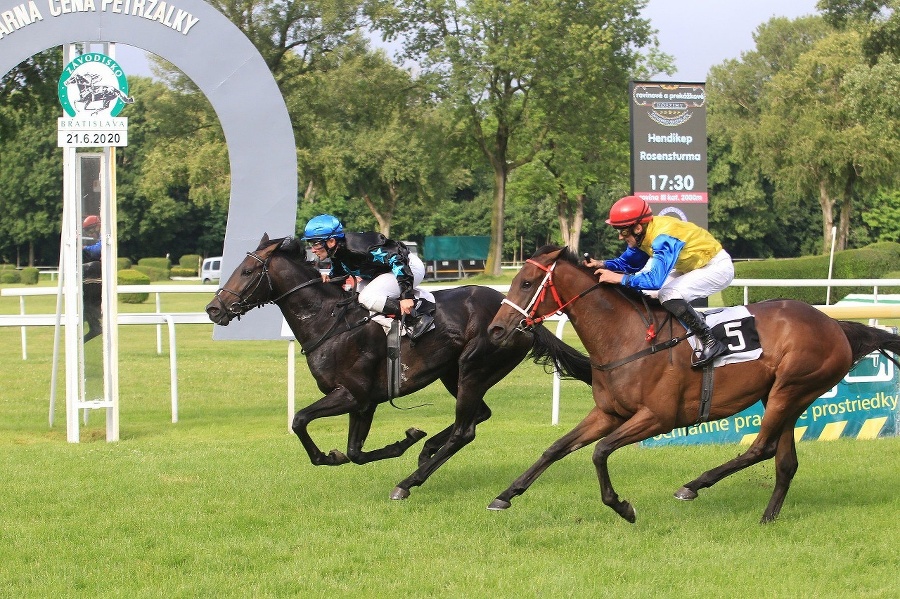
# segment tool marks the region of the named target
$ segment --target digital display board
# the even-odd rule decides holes
[[[705,83],[631,82],[630,87],[632,193],[648,201],[656,214],[675,216],[706,228],[708,219],[706,112]]]

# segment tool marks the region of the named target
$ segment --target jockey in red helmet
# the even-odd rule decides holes
[[[734,269],[730,256],[708,231],[692,223],[668,216],[654,216],[648,202],[637,196],[626,196],[614,203],[606,222],[614,227],[628,246],[618,258],[603,261],[585,260],[585,266],[595,267],[600,282],[617,284],[641,290],[654,291],[663,306],[677,318],[700,339],[701,348],[693,366],[704,366],[726,351],[726,347],[714,337],[704,319],[688,302],[707,297],[726,288],[734,278]]]

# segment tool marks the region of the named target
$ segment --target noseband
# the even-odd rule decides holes
[[[227,313],[233,318],[238,318],[250,310],[261,306],[276,300],[269,300],[261,301],[251,304],[244,297],[244,293],[240,294],[221,286],[216,292],[216,296],[225,308]],[[268,285],[270,293],[274,290],[269,273],[268,266],[271,255],[264,260],[254,252],[247,252],[247,256],[251,257],[259,262],[262,267],[261,271],[258,277],[245,291],[247,297],[252,296],[265,278]],[[222,292],[230,294],[238,299],[234,302],[229,304],[224,301],[221,296]]]
[[[502,299],[502,304],[507,304],[525,317],[520,321],[517,330],[526,331],[539,324],[552,315],[561,314],[566,307],[600,286],[599,282],[566,302],[562,301],[553,280],[553,276],[557,261],[545,266],[529,258],[526,263],[532,264],[546,273],[538,289],[524,309],[506,298]],[[538,308],[543,302],[547,294],[549,290],[556,304],[555,310],[540,316],[536,316]]]

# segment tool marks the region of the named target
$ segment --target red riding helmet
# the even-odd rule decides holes
[[[643,224],[649,222],[653,216],[651,208],[646,201],[637,196],[626,196],[615,202],[610,211],[609,217],[605,222],[617,228],[628,227],[639,223]]]
[[[88,215],[83,221],[83,228],[87,228],[93,226],[100,226],[100,220],[98,216],[94,215]]]

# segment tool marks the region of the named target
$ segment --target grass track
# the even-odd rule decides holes
[[[122,327],[121,442],[106,444],[103,413],[93,413],[78,445],[65,443],[64,400],[58,400],[55,429],[47,430],[47,413],[52,332],[29,329],[29,361],[21,361],[18,329],[0,329],[0,473],[0,597],[651,597],[670,595],[693,597],[897,597],[896,517],[900,510],[900,439],[800,443],[800,467],[778,523],[757,525],[770,494],[774,476],[771,461],[732,476],[687,504],[673,499],[672,492],[689,479],[739,453],[735,445],[647,449],[628,447],[612,455],[610,471],[619,494],[636,505],[638,522],[630,526],[602,504],[588,448],[554,465],[508,512],[492,513],[484,508],[550,444],[585,415],[591,402],[583,385],[564,382],[561,427],[549,426],[550,378],[533,365],[522,365],[487,396],[495,416],[478,428],[480,436],[402,503],[387,500],[390,489],[414,468],[418,446],[399,459],[361,466],[312,467],[285,422],[285,342],[211,342],[211,326],[178,326],[180,423],[169,422],[168,355],[156,355],[154,327]],[[433,433],[448,424],[453,399],[434,385],[400,405],[433,404],[409,412],[383,407],[377,413],[368,448],[394,442],[412,425]],[[323,449],[345,446],[346,417],[314,422],[311,433]],[[301,357],[297,363],[299,405],[318,397]],[[164,302],[171,311],[198,311],[209,297],[190,296]],[[16,312],[18,305],[3,297],[2,312]]]

